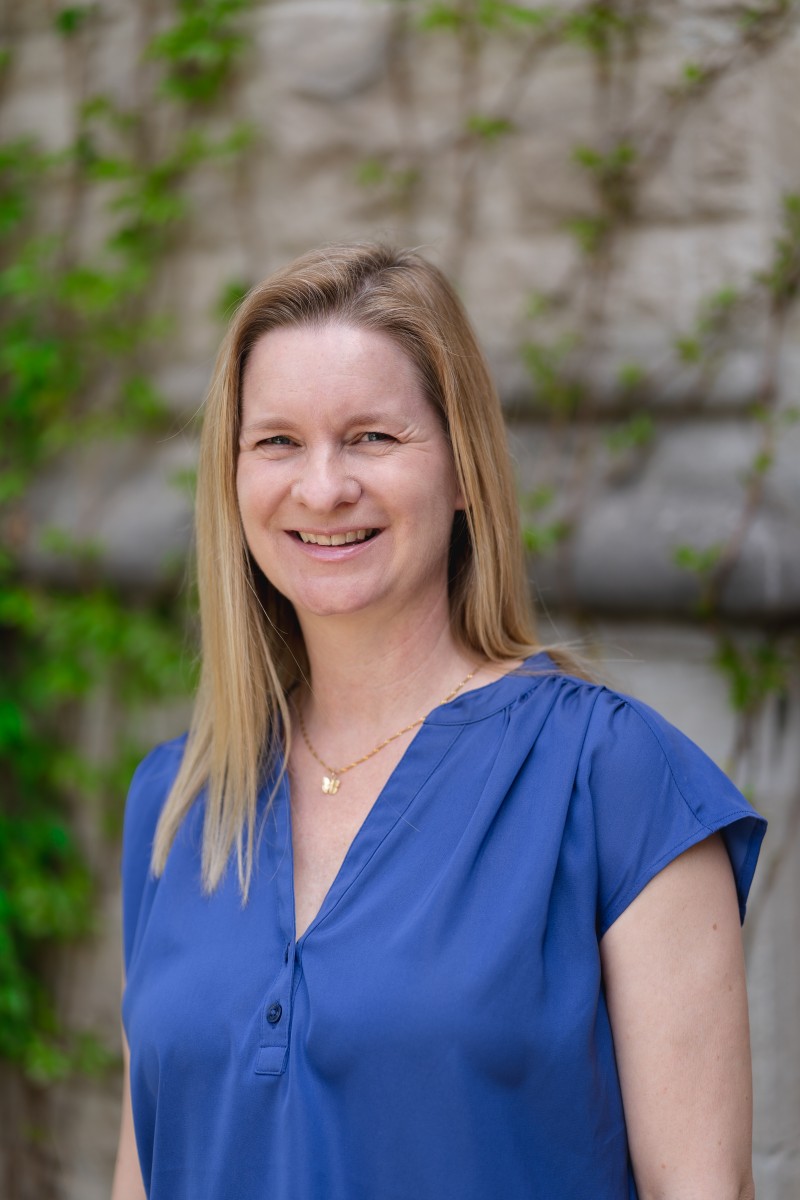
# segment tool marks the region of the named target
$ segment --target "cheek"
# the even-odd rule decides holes
[[[244,462],[239,465],[236,476],[236,490],[238,506],[242,521],[245,526],[263,519],[268,515],[273,504],[268,480],[263,472]]]
[[[274,536],[269,521],[272,509],[268,501],[264,479],[259,473],[245,468],[237,471],[236,480],[237,503],[244,541],[253,559],[267,579],[271,581],[277,559],[275,552]]]

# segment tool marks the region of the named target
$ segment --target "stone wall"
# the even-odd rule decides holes
[[[756,277],[771,261],[785,193],[800,191],[800,27],[791,6],[764,6],[776,16],[746,37],[738,5],[709,0],[611,6],[627,18],[635,6],[646,18],[621,48],[593,56],[578,38],[549,37],[521,22],[490,29],[424,28],[432,4],[349,0],[275,0],[256,4],[240,18],[249,43],[222,112],[251,121],[258,139],[234,167],[205,167],[191,180],[194,220],[175,245],[153,301],[179,315],[173,332],[153,354],[151,367],[175,414],[174,436],[157,444],[135,441],[68,458],[37,487],[28,504],[27,568],[60,584],[66,568],[38,545],[35,530],[56,521],[79,538],[102,542],[107,575],[143,591],[159,587],[191,533],[188,499],[171,480],[195,459],[190,419],[202,401],[220,330],[214,307],[230,280],[254,282],[284,260],[320,241],[381,237],[420,247],[456,277],[501,385],[523,495],[552,484],[553,497],[531,503],[530,521],[554,533],[555,548],[531,564],[548,632],[598,645],[612,679],[657,707],[733,770],[772,822],[746,925],[756,1081],[756,1171],[760,1200],[793,1200],[800,1192],[800,957],[795,927],[800,897],[800,679],[795,661],[787,694],[769,699],[747,725],[730,709],[725,679],[712,664],[720,623],[745,645],[774,634],[788,664],[800,614],[800,426],[774,417],[799,405],[800,310],[787,311],[775,354],[768,305]],[[168,0],[101,0],[85,32],[68,44],[52,34],[53,5],[32,0],[7,9],[2,21],[14,53],[5,78],[0,136],[33,135],[55,150],[73,139],[79,98],[102,92],[135,107],[156,67],[141,57],[148,40],[175,12]],[[106,1194],[118,1118],[113,1086],[85,1084],[58,1092],[51,1106],[62,1196],[91,1200]],[[119,950],[115,865],[106,863],[107,902],[98,939],[65,967],[64,1004],[73,1017],[115,1036]],[[675,562],[675,548],[718,544],[736,551],[719,583],[715,622],[697,618],[698,577]],[[753,486],[752,463],[763,444],[765,421],[753,415],[754,402],[767,399],[775,433],[763,486]],[[636,149],[617,182],[575,147],[610,155],[622,144]],[[736,289],[718,333],[696,327],[721,289]],[[91,246],[105,217],[89,204],[78,215],[77,239]],[[676,339],[696,337],[716,342],[706,358],[676,350]],[[183,713],[155,721],[154,738],[176,731]],[[547,391],[553,378],[573,396],[561,409]],[[598,212],[611,228],[588,255],[585,239],[598,235]],[[97,740],[97,714],[86,714],[87,742]],[[645,412],[642,436],[624,432]],[[565,18],[579,5],[555,4]]]

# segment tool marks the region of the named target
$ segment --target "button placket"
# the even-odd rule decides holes
[[[255,1070],[260,1074],[281,1074],[285,1069],[288,1053],[292,1004],[294,990],[293,983],[296,963],[295,946],[291,944],[283,956],[284,960],[277,975],[266,992],[262,1007],[260,1025],[260,1041]]]
[[[294,922],[294,906],[287,781],[283,779],[274,797],[270,815],[273,826],[273,837],[271,842],[264,838],[265,851],[270,855],[269,872],[275,883],[274,901],[276,905],[275,915],[285,940],[280,955],[280,964],[275,976],[262,994],[259,1028],[259,1042],[255,1070],[257,1074],[280,1075],[286,1068],[290,1035],[295,974],[299,962],[293,934]]]

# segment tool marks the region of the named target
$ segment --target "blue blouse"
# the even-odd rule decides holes
[[[703,752],[644,704],[561,673],[542,655],[518,671],[439,707],[428,716],[363,823],[316,918],[298,942],[294,933],[293,876],[288,785],[284,781],[263,825],[250,899],[243,907],[233,866],[210,898],[200,888],[202,796],[183,824],[160,880],[148,870],[154,827],[183,753],[184,739],[158,746],[137,769],[127,804],[123,856],[124,946],[127,980],[122,1012],[131,1050],[131,1087],[137,1142],[145,1185],[152,1200],[627,1200],[636,1198],[600,965],[599,939],[651,878],[683,850],[722,829],[735,876],[742,915],[766,824]]]

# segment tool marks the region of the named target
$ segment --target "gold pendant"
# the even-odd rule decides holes
[[[335,794],[338,792],[340,785],[340,780],[334,773],[329,776],[324,776],[322,783],[322,792],[326,794]]]

